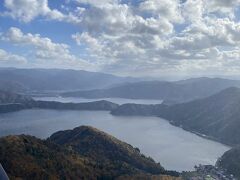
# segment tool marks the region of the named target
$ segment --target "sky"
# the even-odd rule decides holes
[[[78,69],[102,72],[126,76],[146,76],[150,77],[175,76],[240,76],[240,70],[240,0],[116,0],[0,0],[0,67],[37,68],[57,68]]]

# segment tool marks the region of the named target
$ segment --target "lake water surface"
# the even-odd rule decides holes
[[[53,133],[60,130],[71,129],[78,126],[85,125],[90,125],[106,132],[140,149],[145,155],[153,157],[156,161],[160,162],[166,169],[182,171],[183,170],[193,170],[194,165],[203,164],[215,164],[216,160],[226,151],[229,149],[228,147],[216,142],[202,138],[196,135],[173,126],[163,119],[155,117],[120,117],[112,116],[108,111],[71,111],[45,110],[33,109],[31,110],[25,110],[17,112],[4,114],[0,114],[0,136],[3,136],[11,134],[28,134],[43,138],[47,138]]]

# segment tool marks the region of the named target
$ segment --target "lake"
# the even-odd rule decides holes
[[[216,161],[229,147],[213,141],[205,139],[177,127],[170,125],[166,120],[155,117],[120,117],[112,116],[108,111],[72,111],[66,110],[62,111],[54,110],[48,110],[33,109],[29,110],[24,110],[12,113],[2,114],[0,116],[0,136],[3,136],[11,134],[28,134],[36,136],[40,138],[47,138],[53,133],[60,130],[71,129],[78,126],[85,125],[90,125],[106,132],[140,149],[145,155],[153,157],[156,161],[160,162],[167,169],[180,171],[193,170],[194,165],[203,164],[215,164]]]

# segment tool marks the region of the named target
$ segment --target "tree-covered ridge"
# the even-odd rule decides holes
[[[164,168],[159,164],[155,162],[152,158],[146,157],[142,154],[141,154],[139,149],[135,148],[128,144],[119,140],[114,137],[96,129],[91,127],[86,126],[82,126],[72,130],[62,131],[56,133],[51,136],[50,140],[60,145],[63,145],[68,148],[72,149],[80,154],[93,160],[104,165],[105,167],[109,167],[109,172],[111,172],[117,176],[124,172],[127,172],[127,174],[134,174],[137,172],[142,172],[154,174],[160,174],[165,172]]]
[[[218,166],[224,169],[226,169],[229,174],[232,174],[239,179],[240,179],[240,146],[238,146],[228,151],[218,160],[217,165]]]
[[[72,180],[79,179],[114,179],[121,176],[133,176],[141,174],[141,176],[162,175],[171,174],[177,176],[179,173],[166,171],[164,169],[159,163],[155,163],[153,160],[142,155],[138,149],[111,136],[92,127],[83,126],[73,130],[57,132],[47,140],[41,140],[31,136],[22,135],[16,136],[9,136],[0,138],[0,161],[10,178],[11,179],[25,179],[29,180],[36,179],[54,179],[68,179]]]
[[[92,102],[80,103],[66,103],[51,101],[37,101],[28,96],[4,91],[0,91],[0,113],[4,113],[16,111],[24,109],[30,109],[34,108],[43,109],[47,109],[68,110],[99,110],[110,111],[118,107],[118,104],[113,103],[108,101],[102,100]]]
[[[67,150],[61,148],[61,147],[47,141],[45,141],[29,136],[22,135],[20,136],[11,136],[5,137],[0,139],[0,160],[10,179],[40,179],[73,179],[79,177],[82,179],[92,179],[97,176],[98,170],[94,169],[94,165],[89,161],[87,159],[80,156]]]

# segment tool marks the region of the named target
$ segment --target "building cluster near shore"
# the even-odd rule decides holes
[[[196,174],[195,176],[190,179],[193,180],[224,180],[237,180],[232,174],[228,174],[226,171],[215,166],[209,165],[198,165],[200,166],[195,166]]]

